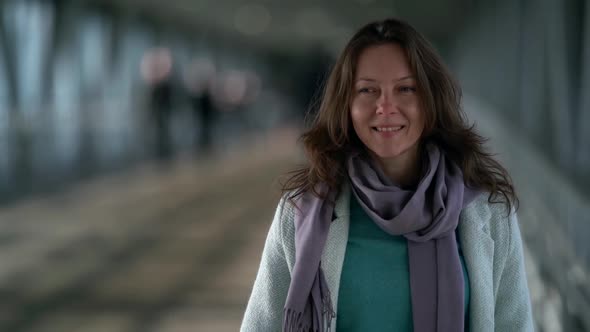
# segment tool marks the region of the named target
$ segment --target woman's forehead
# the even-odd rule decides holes
[[[384,45],[371,46],[362,51],[357,60],[355,75],[355,80],[363,79],[379,81],[385,81],[405,79],[413,75],[405,50],[401,46],[394,44],[382,44]]]

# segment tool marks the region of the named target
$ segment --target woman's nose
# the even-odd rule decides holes
[[[395,107],[393,97],[391,93],[389,92],[383,92],[379,97],[377,101],[377,114],[390,114],[394,112],[395,112]]]

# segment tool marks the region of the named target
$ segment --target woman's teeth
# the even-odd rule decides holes
[[[403,126],[399,126],[395,127],[375,127],[376,130],[380,132],[390,132],[397,131],[403,128]]]

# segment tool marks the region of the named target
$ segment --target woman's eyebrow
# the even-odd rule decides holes
[[[414,76],[412,75],[407,75],[409,76],[405,76],[396,80],[396,81],[400,81],[410,79],[414,79]]]
[[[408,75],[397,79],[392,80],[393,82],[397,82],[409,79],[413,79],[416,78],[412,75]],[[363,81],[373,82],[377,82],[377,80],[375,79],[370,78],[366,77],[361,77],[356,80],[356,82]]]
[[[357,82],[362,81],[377,82],[377,80],[369,78],[360,78],[356,80]]]

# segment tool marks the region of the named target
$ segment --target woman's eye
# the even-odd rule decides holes
[[[416,92],[416,88],[411,86],[402,86],[404,87],[400,87],[399,90],[400,92],[407,93],[412,92]]]
[[[361,88],[357,91],[360,93],[371,93],[375,92],[375,89],[373,88]]]

